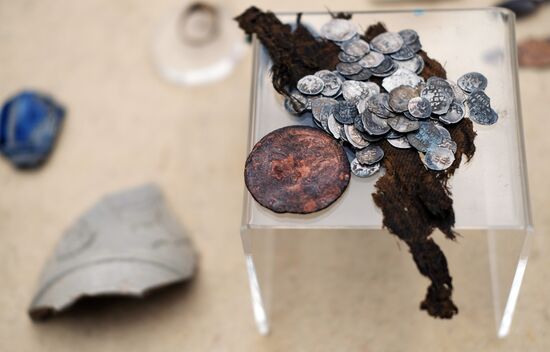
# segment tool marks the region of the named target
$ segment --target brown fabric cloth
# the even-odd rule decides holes
[[[376,182],[376,191],[373,195],[374,202],[383,212],[383,225],[392,233],[406,242],[420,273],[429,278],[431,282],[425,298],[420,307],[433,317],[450,318],[459,312],[452,299],[453,286],[446,259],[440,248],[430,237],[435,228],[441,230],[448,239],[455,239],[456,235],[453,229],[455,222],[453,203],[447,182],[459,166],[464,155],[469,161],[475,151],[473,126],[469,119],[464,119],[457,124],[448,126],[452,139],[458,144],[453,165],[446,170],[437,172],[426,169],[420,159],[417,151],[413,149],[396,149],[385,141],[379,143],[386,154],[382,162],[387,172]],[[313,36],[300,22],[301,15],[298,15],[295,32],[291,32],[290,26],[282,24],[271,12],[264,13],[252,6],[236,19],[247,34],[255,33],[268,51],[274,64],[272,69],[274,88],[284,95],[302,77],[322,69],[333,70],[338,62],[339,48],[334,43]],[[426,79],[432,76],[446,77],[446,73],[441,64],[421,50],[420,54],[426,63],[421,75]],[[384,24],[378,23],[367,28],[363,38],[368,41],[386,30]],[[381,80],[373,77],[371,81],[381,84]]]

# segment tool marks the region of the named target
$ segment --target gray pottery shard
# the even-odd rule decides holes
[[[197,255],[190,240],[183,229],[168,210],[160,189],[154,185],[147,185],[106,196],[92,208],[81,216],[63,235],[46,265],[39,280],[38,288],[29,308],[29,315],[34,320],[41,320],[69,307],[82,298],[87,297],[112,295],[141,297],[151,290],[179,282],[190,278],[195,274]]]

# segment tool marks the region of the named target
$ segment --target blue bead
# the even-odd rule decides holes
[[[64,108],[57,103],[51,98],[43,94],[32,91],[24,91],[5,101],[0,114],[0,152],[18,168],[35,168],[41,165],[47,158],[52,150],[63,122],[65,112]]]

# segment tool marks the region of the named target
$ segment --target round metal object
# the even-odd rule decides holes
[[[276,130],[263,137],[254,147],[247,159],[245,167],[245,182],[248,189],[255,200],[263,206],[277,213],[294,213],[303,214],[312,213],[326,208],[339,198],[346,189],[350,179],[350,166],[345,152],[342,146],[328,134],[316,128],[304,126],[288,126]]]

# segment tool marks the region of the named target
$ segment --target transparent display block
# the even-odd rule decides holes
[[[452,321],[458,324],[494,315],[498,337],[508,335],[528,256],[530,240],[533,234],[529,202],[518,89],[513,13],[502,9],[489,9],[371,12],[354,13],[352,19],[363,31],[371,24],[382,21],[391,32],[411,27],[418,32],[425,51],[445,66],[448,78],[455,81],[464,73],[474,71],[482,72],[488,79],[487,93],[500,117],[496,125],[489,126],[473,125],[477,133],[475,155],[471,162],[461,165],[450,183],[456,218],[455,228],[461,235],[456,242],[447,240],[437,231],[433,236],[446,254],[455,289],[453,297],[461,312]],[[254,314],[259,331],[266,334],[272,326],[282,326],[289,319],[302,319],[309,314],[317,317],[315,327],[348,321],[351,327],[382,322],[397,314],[427,316],[417,308],[429,282],[419,274],[404,244],[382,227],[382,214],[371,199],[378,176],[363,179],[352,176],[348,189],[338,201],[323,211],[309,215],[277,214],[262,207],[245,191],[241,232],[251,289]],[[306,122],[284,110],[281,96],[273,89],[270,73],[271,61],[265,49],[255,39],[251,110],[248,151],[265,135],[278,128]],[[304,13],[301,22],[316,30],[331,18],[327,13]],[[277,14],[283,22],[295,22],[296,14]]]

